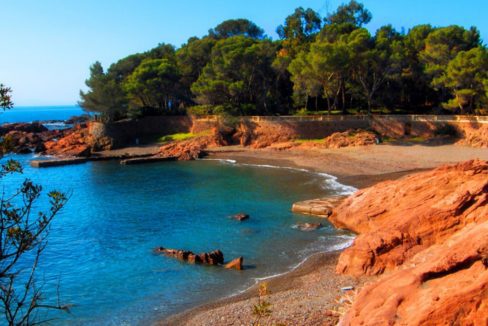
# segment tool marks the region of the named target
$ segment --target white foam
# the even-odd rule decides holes
[[[331,189],[339,195],[350,195],[359,190],[353,186],[345,185],[337,181],[338,177],[325,173],[321,172],[317,172],[311,171],[303,168],[287,167],[264,164],[239,163],[235,160],[231,160],[213,159],[214,160],[225,161],[229,161],[237,166],[248,166],[264,168],[283,169],[314,174],[324,178],[323,188],[327,189]]]
[[[203,158],[198,160],[213,161],[217,161],[223,163],[232,164],[236,164],[237,162],[236,160],[228,159],[217,159],[207,158]]]

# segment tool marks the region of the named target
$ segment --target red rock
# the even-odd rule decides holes
[[[415,174],[396,181],[387,181],[357,192],[342,203],[329,218],[335,226],[349,229],[359,234],[353,245],[341,254],[337,267],[337,272],[356,275],[367,274],[372,275],[393,269],[418,253],[434,244],[441,242],[470,223],[480,223],[488,220],[488,162],[476,160],[449,166],[444,166],[431,171]]]
[[[301,144],[300,146],[306,148],[310,147],[329,148],[335,149],[345,147],[351,147],[373,145],[377,143],[377,135],[373,132],[357,129],[359,130],[350,130],[343,132],[336,132],[325,138],[323,142],[306,142]]]
[[[374,283],[363,288],[356,298],[350,310],[342,320],[340,325],[488,325],[488,270],[486,262],[488,255],[488,221],[480,224],[471,223],[451,236],[442,243],[433,245],[429,248],[419,253],[397,270],[381,277]]]
[[[243,257],[239,257],[231,261],[224,266],[227,269],[231,269],[242,270],[243,268]]]
[[[224,260],[223,253],[219,250],[215,250],[211,252],[207,253],[195,254],[193,252],[184,250],[170,249],[162,247],[154,249],[154,252],[166,255],[177,259],[183,261],[194,264],[199,263],[213,265],[219,265],[223,264]]]
[[[66,132],[62,135],[63,137],[57,140],[53,139],[49,140],[44,143],[44,147],[46,148],[45,153],[49,155],[66,156],[87,157],[91,155],[93,140],[89,133],[88,128],[79,125],[74,128]]]
[[[162,146],[159,151],[158,156],[169,158],[173,158],[177,160],[187,161],[188,160],[194,160],[202,157],[205,153],[204,151],[211,141],[209,137],[199,137],[189,140],[177,142],[172,142],[168,144]]]

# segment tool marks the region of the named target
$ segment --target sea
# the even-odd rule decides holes
[[[33,154],[4,157],[1,161],[14,158],[22,163],[24,170],[22,174],[9,175],[0,179],[4,194],[12,194],[27,177],[43,187],[43,194],[36,203],[32,213],[49,210],[47,191],[60,190],[69,196],[68,203],[52,222],[48,244],[40,259],[36,280],[41,285],[47,304],[56,301],[72,305],[70,313],[50,311],[40,313],[38,319],[49,319],[52,325],[145,325],[209,301],[238,293],[269,277],[290,271],[314,253],[333,251],[347,247],[353,239],[352,235],[334,228],[324,220],[292,213],[290,209],[293,202],[330,195],[351,193],[356,189],[341,184],[331,175],[310,172],[306,170],[268,165],[246,164],[231,160],[200,160],[188,162],[168,162],[144,165],[120,165],[117,161],[99,162],[39,169],[29,167]],[[221,249],[227,262],[239,256],[244,256],[244,271],[228,270],[221,267],[188,264],[153,252],[159,246],[193,251],[197,253]],[[9,119],[18,121],[49,120],[61,120],[75,114],[76,108],[32,108],[17,115],[12,112]],[[298,229],[296,224],[305,222],[321,222],[325,227],[306,233]],[[251,219],[241,222],[231,219],[232,215],[241,212],[249,214]],[[37,112],[31,116],[25,112]]]

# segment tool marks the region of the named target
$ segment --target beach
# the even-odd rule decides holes
[[[431,169],[444,164],[450,164],[477,158],[488,161],[488,150],[455,145],[426,146],[409,144],[411,145],[384,145],[335,149],[291,150],[281,151],[266,149],[256,150],[239,147],[228,147],[210,150],[209,158],[235,160],[240,163],[263,164],[303,168],[336,176],[341,183],[359,188],[368,187],[382,181],[397,179],[409,174],[424,170]],[[261,320],[261,324],[314,325],[335,325],[338,320],[337,316],[331,316],[330,310],[335,311],[343,309],[344,304],[339,303],[343,293],[340,288],[349,287],[360,288],[377,277],[354,277],[335,274],[335,267],[340,251],[321,253],[310,257],[295,269],[289,272],[264,281],[268,284],[269,295],[265,298],[271,305],[271,315]],[[258,289],[257,284],[243,293],[200,306],[156,323],[160,325],[248,325],[257,320],[252,313],[252,308],[258,301]]]

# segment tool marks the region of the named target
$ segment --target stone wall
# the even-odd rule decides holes
[[[140,143],[148,142],[160,136],[177,133],[189,132],[192,125],[192,121],[190,117],[184,116],[155,116],[153,117],[147,117],[135,120],[124,120],[113,123],[106,124],[99,122],[90,122],[89,127],[90,134],[96,139],[110,139],[112,143],[112,148],[119,148],[125,146],[134,145],[139,142]]]
[[[294,138],[311,139],[323,138],[335,132],[345,131],[349,129],[371,129],[383,135],[392,137],[415,136],[430,137],[441,131],[446,131],[446,126],[451,126],[458,134],[462,138],[469,140],[467,144],[474,144],[478,147],[488,146],[488,117],[478,116],[440,116],[418,115],[384,115],[380,116],[281,116],[253,116],[236,119],[235,123],[250,126],[261,134],[269,135],[285,131]],[[160,117],[147,117],[136,120],[126,120],[110,124],[104,124],[97,122],[90,122],[90,133],[97,139],[104,139],[103,143],[111,142],[112,148],[117,148],[150,141],[160,136],[183,132],[190,132],[197,133],[214,128],[219,124],[219,117],[215,116],[196,117],[182,116],[164,116]]]

